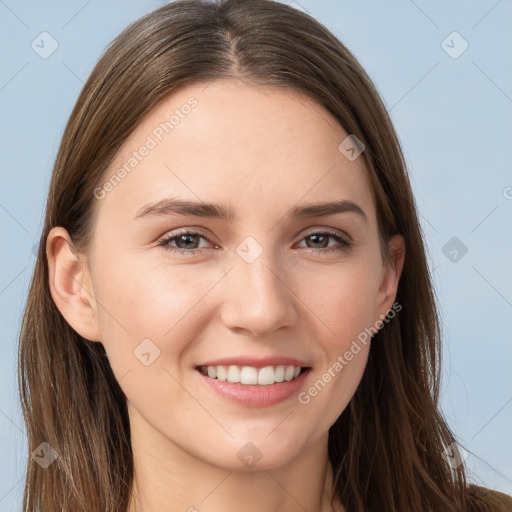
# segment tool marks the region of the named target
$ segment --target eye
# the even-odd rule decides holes
[[[201,249],[198,247],[199,243],[198,239],[208,240],[205,236],[199,233],[188,230],[177,234],[172,234],[163,238],[163,239],[159,241],[158,245],[170,250],[183,254],[190,255],[196,254]],[[172,245],[176,241],[176,246]]]
[[[336,232],[330,231],[320,231],[316,232],[312,232],[301,240],[306,242],[306,247],[316,253],[322,254],[329,253],[333,251],[348,250],[352,247],[353,242]],[[193,231],[187,230],[180,233],[171,234],[165,237],[158,242],[158,246],[161,246],[168,250],[187,255],[193,255],[201,251],[205,246],[200,247],[200,239],[209,241],[203,234]],[[338,245],[333,247],[329,247],[329,239],[334,239]]]
[[[312,232],[301,240],[306,241],[306,247],[313,250],[316,253],[329,253],[333,251],[347,250],[351,248],[353,244],[353,242],[337,233],[332,231]],[[334,239],[338,244],[338,246],[329,247],[329,239]],[[308,244],[308,240],[311,242]]]

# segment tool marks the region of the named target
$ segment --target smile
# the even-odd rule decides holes
[[[209,366],[204,366],[197,367],[201,373],[209,378],[224,382],[235,383],[239,383],[245,385],[252,385],[265,386],[272,385],[276,383],[289,382],[297,378],[305,368],[296,366],[288,365],[266,366],[261,368],[257,368],[252,366],[225,365]]]

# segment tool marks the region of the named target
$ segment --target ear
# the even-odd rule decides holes
[[[50,232],[47,238],[46,247],[49,275],[49,286],[52,297],[58,309],[72,328],[82,337],[91,341],[101,341],[101,336],[99,331],[98,322],[97,308],[89,272],[87,265],[76,252],[68,232],[63,227],[55,227]]]
[[[397,234],[392,237],[388,243],[390,261],[385,263],[383,267],[382,275],[378,293],[377,307],[377,311],[381,316],[381,318],[385,317],[395,301],[400,277],[403,269],[406,250],[405,241],[402,236]]]

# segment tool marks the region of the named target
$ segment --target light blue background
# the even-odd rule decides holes
[[[441,2],[400,0],[392,2],[301,0],[302,7],[328,27],[353,51],[374,81],[389,108],[403,145],[426,237],[442,315],[445,344],[442,395],[442,406],[452,428],[469,451],[468,462],[477,482],[512,494],[512,344],[512,231],[511,226],[512,192],[512,105],[512,5],[510,1]],[[80,89],[107,44],[129,23],[163,2],[152,1],[31,1],[0,0],[0,38],[1,178],[0,201],[1,256],[0,265],[0,315],[3,335],[0,365],[3,386],[0,395],[0,511],[20,510],[26,445],[17,394],[17,335],[35,258],[32,249],[41,233],[44,201],[60,137]],[[31,42],[45,30],[57,40],[60,47],[46,60],[32,50]],[[440,43],[455,30],[470,44],[464,53],[454,60],[443,50]],[[441,250],[454,235],[467,246],[468,251],[457,263],[450,261]]]

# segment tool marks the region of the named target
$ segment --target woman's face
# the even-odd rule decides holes
[[[83,284],[89,295],[91,319],[76,314],[70,322],[82,336],[103,343],[113,370],[128,400],[132,431],[226,469],[270,468],[287,463],[326,438],[328,430],[349,403],[363,375],[369,348],[367,331],[381,321],[393,304],[399,275],[383,263],[379,246],[375,205],[363,159],[350,149],[348,135],[326,110],[290,89],[255,88],[232,81],[217,81],[207,84],[188,85],[160,103],[137,128],[116,157],[96,192],[96,216],[93,241]],[[341,205],[338,212],[304,210],[312,205],[337,202]],[[225,382],[236,379],[239,366],[245,383],[260,378],[261,385]],[[290,365],[309,369],[290,382]],[[173,206],[173,201],[190,202],[196,206]],[[203,375],[206,364],[212,376]]]

